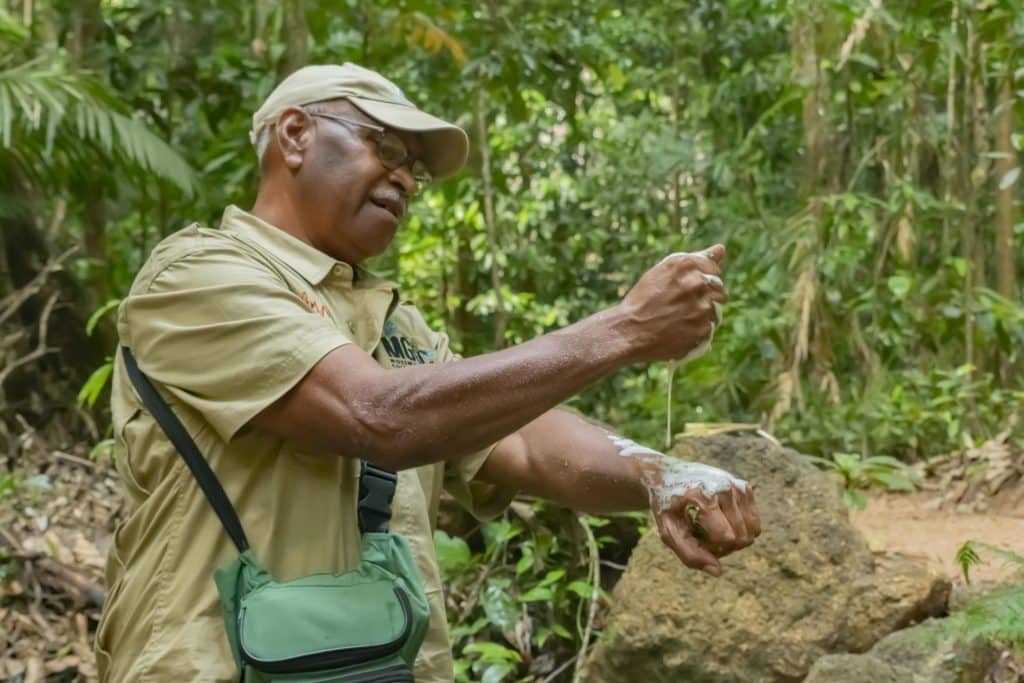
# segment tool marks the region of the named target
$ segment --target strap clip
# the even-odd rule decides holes
[[[361,465],[359,488],[358,517],[360,533],[375,532],[387,532],[391,516],[391,506],[397,486],[398,478],[396,473],[384,470],[362,460]]]

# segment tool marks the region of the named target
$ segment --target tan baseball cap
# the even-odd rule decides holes
[[[435,178],[450,176],[463,166],[467,158],[469,145],[466,133],[459,127],[422,111],[409,101],[396,85],[376,72],[351,63],[339,65],[312,65],[301,68],[284,79],[271,93],[253,116],[250,139],[255,144],[264,128],[273,125],[284,110],[290,107],[298,107],[326,100],[346,99],[368,116],[389,128],[420,133],[425,149],[423,161]]]

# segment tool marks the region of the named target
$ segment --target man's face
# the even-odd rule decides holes
[[[308,106],[312,138],[296,177],[303,206],[301,212],[309,218],[306,233],[314,246],[338,260],[354,264],[383,252],[395,236],[398,226],[417,187],[411,172],[406,165],[390,171],[382,162],[377,152],[377,131],[370,128],[346,123],[315,115],[319,113],[342,117],[349,120],[382,127],[348,102],[332,101]],[[422,152],[415,134],[394,131],[414,156]]]

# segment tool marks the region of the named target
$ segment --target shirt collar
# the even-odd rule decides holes
[[[338,279],[350,282],[372,278],[383,283],[362,268],[338,261],[277,227],[232,204],[226,208],[221,221],[221,229],[234,233],[256,244],[291,267],[313,286],[319,285],[332,272]]]

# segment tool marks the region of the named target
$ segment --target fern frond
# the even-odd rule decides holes
[[[983,562],[974,547],[974,542],[967,540],[963,544],[958,550],[956,554],[956,561],[964,577],[965,583],[971,584],[969,573],[971,568],[976,565],[983,563]]]
[[[997,555],[1010,563],[1015,564],[1024,569],[1024,556],[1014,552],[1006,548],[1001,547],[982,542],[972,542],[978,547]]]
[[[1024,652],[1024,586],[1015,586],[994,591],[977,598],[962,610],[953,613],[948,617],[936,623],[935,627],[941,634],[951,636],[963,642],[979,638],[989,642],[997,642],[1013,648],[1019,652]]]

